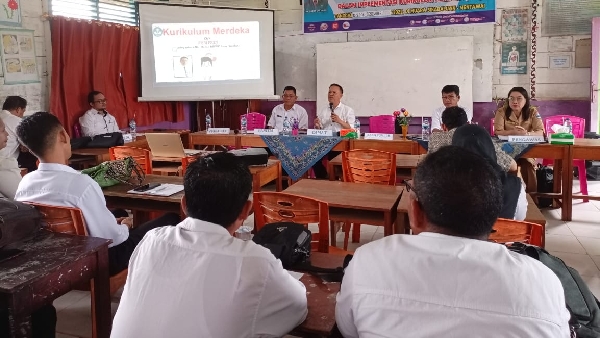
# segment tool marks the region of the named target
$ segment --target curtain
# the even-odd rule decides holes
[[[120,128],[127,128],[128,122],[135,115],[137,126],[146,126],[163,121],[176,122],[184,120],[183,104],[179,102],[137,102],[140,95],[140,66],[139,29],[135,27],[97,21],[84,21],[53,16],[51,25],[52,49],[52,73],[50,107],[69,132],[82,114],[90,108],[87,98],[88,93],[93,90],[103,92],[107,99],[107,110],[115,117]]]

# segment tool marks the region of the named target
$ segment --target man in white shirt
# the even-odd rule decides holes
[[[115,118],[106,111],[107,101],[103,93],[97,91],[93,91],[88,94],[88,101],[91,107],[79,120],[81,127],[82,136],[88,136],[92,137],[98,135],[120,131]]]
[[[292,127],[294,121],[298,121],[298,129],[308,129],[308,115],[305,109],[301,106],[296,104],[297,97],[296,92],[296,88],[292,86],[285,86],[282,97],[283,99],[283,103],[273,108],[271,116],[268,122],[268,127],[276,129],[280,131],[283,130],[283,120],[287,117]]]
[[[473,118],[473,114],[472,110],[466,107],[460,106],[458,104],[460,100],[460,88],[456,85],[445,85],[442,90],[442,94],[443,106],[435,109],[432,115],[431,128],[432,132],[438,131],[442,131],[442,115],[443,111],[447,108],[454,107],[458,106],[464,109],[467,114],[468,119],[469,123]]]
[[[150,338],[175,337],[182,338],[191,337],[222,338],[245,337],[281,337],[305,320],[307,312],[306,290],[302,283],[289,275],[283,268],[280,260],[276,259],[269,250],[252,242],[238,239],[232,236],[248,216],[253,204],[248,200],[252,187],[252,177],[247,166],[230,153],[216,153],[194,162],[187,169],[184,180],[185,196],[183,205],[188,217],[175,227],[164,228],[149,232],[132,255],[129,267],[127,281],[112,327],[111,338],[140,337]]]
[[[23,98],[19,96],[8,96],[3,104],[2,110],[0,113],[0,118],[3,122],[5,129],[8,134],[8,140],[5,148],[0,151],[0,194],[13,201],[19,182],[21,181],[21,175],[18,160],[20,153],[20,145],[16,135],[16,129],[20,122],[26,109],[27,101]]]
[[[113,275],[127,268],[131,254],[146,232],[158,227],[177,224],[180,220],[179,215],[173,214],[167,214],[130,230],[132,223],[131,217],[124,217],[116,218],[107,208],[103,193],[99,185],[89,176],[78,172],[66,165],[71,155],[70,137],[55,116],[45,112],[39,112],[29,116],[25,117],[17,129],[19,140],[40,160],[39,169],[25,176],[19,185],[14,200],[25,202],[31,202],[57,206],[75,207],[81,210],[84,218],[87,230],[90,236],[110,239],[114,241],[109,246],[109,274]]]
[[[428,155],[418,168],[413,183],[407,182],[410,225],[414,235],[392,235],[358,248],[345,273],[336,306],[336,324],[345,338],[397,337],[401,335],[414,338],[427,337],[570,337],[569,322],[570,314],[566,308],[564,291],[558,277],[538,260],[508,250],[504,245],[487,241],[502,206],[502,190],[499,179],[491,165],[483,158],[467,150],[450,145]]]
[[[317,115],[314,121],[314,125],[316,129],[327,129],[337,133],[342,129],[353,129],[356,117],[352,108],[340,102],[343,96],[343,87],[338,84],[330,84],[328,91],[328,96],[329,106],[322,109]],[[327,179],[328,175],[327,170],[320,159],[313,167],[316,178],[321,179]],[[332,151],[327,156],[328,159],[332,159],[340,153]]]

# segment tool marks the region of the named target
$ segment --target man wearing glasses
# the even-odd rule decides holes
[[[291,127],[295,119],[298,121],[298,129],[308,129],[308,116],[306,110],[299,105],[295,104],[297,99],[296,88],[292,86],[285,86],[282,97],[283,99],[283,103],[273,108],[271,116],[268,123],[268,127],[276,129],[280,131],[283,129],[283,122],[286,116],[287,117]]]
[[[98,135],[115,132],[119,132],[119,128],[114,117],[106,111],[106,105],[107,101],[103,93],[97,91],[93,91],[88,94],[88,101],[91,107],[79,120],[81,127],[82,136],[88,136],[92,137]]]
[[[460,88],[456,85],[445,85],[442,90],[442,95],[443,105],[435,110],[432,115],[431,127],[432,131],[443,131],[442,126],[442,115],[443,111],[447,108],[459,106],[460,108],[464,109],[467,114],[468,121],[470,122],[473,117],[473,113],[471,109],[458,105],[460,98]]]

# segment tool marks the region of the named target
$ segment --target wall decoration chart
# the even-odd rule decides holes
[[[33,30],[0,29],[1,47],[2,63],[4,74],[4,83],[8,85],[12,84],[31,83],[40,82],[37,67],[37,60],[36,60]]]
[[[501,67],[501,75],[518,74],[527,74],[527,41],[517,41],[513,42],[502,42]]]
[[[517,9],[508,9],[502,10],[502,41],[526,41],[529,33],[528,14],[528,8],[519,8]]]
[[[20,4],[21,0],[0,0],[0,25],[9,26],[21,26],[21,8]]]

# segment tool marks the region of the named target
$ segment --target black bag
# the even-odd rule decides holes
[[[114,132],[112,133],[108,133],[94,136],[90,142],[87,145],[88,148],[108,148],[116,146],[123,146],[124,142],[123,136],[121,132]]]
[[[288,222],[271,223],[266,225],[252,237],[254,242],[267,248],[271,251],[276,258],[280,259],[284,268],[288,269],[308,261],[310,256],[312,235],[310,231],[300,224]]]
[[[554,180],[553,177],[553,169],[542,165],[538,164],[536,170],[537,192],[542,193],[552,193],[553,191]],[[539,208],[543,208],[550,207],[553,201],[551,198],[542,198],[538,197],[537,199]]]
[[[560,259],[550,254],[542,248],[521,243],[513,243],[509,248],[513,251],[526,255],[538,260],[553,271],[559,279],[563,287],[565,294],[566,305],[571,315],[569,322],[572,333],[576,333],[576,337],[587,338],[596,338],[600,337],[600,304],[576,270],[568,266]]]
[[[41,227],[41,215],[39,211],[30,205],[19,202],[9,200],[4,198],[0,198],[0,250],[7,245],[17,242],[29,239],[34,237]]]
[[[84,148],[92,141],[92,138],[88,136],[84,136],[86,137],[74,138],[73,137],[70,141],[72,151],[73,150],[77,149]]]

